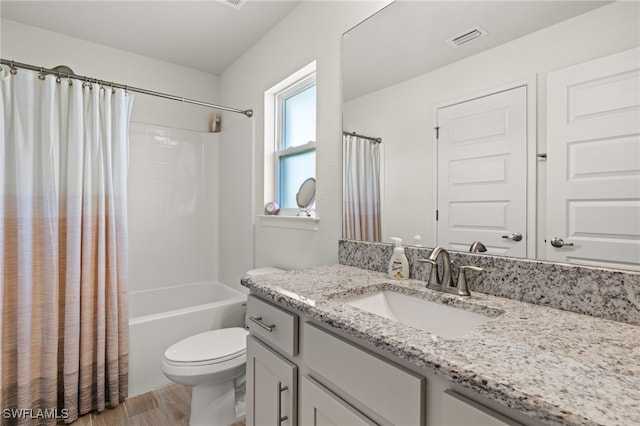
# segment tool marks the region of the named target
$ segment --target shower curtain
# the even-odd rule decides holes
[[[0,204],[0,404],[3,424],[55,424],[56,419],[74,420],[78,415],[116,405],[127,397],[128,357],[127,216],[128,127],[133,98],[123,90],[106,88],[99,85],[20,69],[13,73],[4,66],[0,74]]]
[[[380,195],[380,164],[379,143],[352,135],[343,135],[343,237],[347,239],[379,242],[381,238]]]

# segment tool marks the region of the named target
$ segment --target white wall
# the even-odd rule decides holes
[[[255,110],[254,123],[255,138],[253,145],[247,145],[246,141],[224,141],[221,147],[221,171],[225,184],[221,189],[221,203],[223,207],[243,212],[248,211],[253,213],[225,221],[226,234],[221,236],[222,251],[229,250],[234,253],[240,253],[253,242],[243,231],[253,225],[256,215],[262,214],[265,202],[263,192],[264,92],[294,72],[317,59],[317,213],[320,218],[318,231],[310,231],[265,227],[256,223],[254,234],[254,260],[246,250],[243,257],[230,263],[222,262],[222,271],[230,270],[228,280],[238,280],[249,267],[271,265],[289,268],[297,268],[320,264],[332,263],[337,260],[337,241],[341,235],[341,130],[341,35],[390,1],[346,2],[309,1],[302,3],[221,75],[221,98],[223,103],[234,105],[245,105]],[[237,200],[237,204],[231,205],[226,201],[234,199],[237,192],[253,195],[252,199]],[[227,115],[223,119],[228,121],[241,119]]]
[[[422,235],[424,245],[434,246],[433,227],[435,216],[432,181],[433,107],[446,101],[537,75],[537,122],[538,153],[546,152],[546,76],[551,71],[632,48],[640,44],[639,2],[617,2],[426,74],[349,102],[344,107],[345,129],[356,129],[359,133],[383,137],[384,190],[383,235],[385,239],[393,235],[403,237],[407,243],[412,243],[412,236],[418,233]],[[544,237],[545,186],[544,163],[539,163],[538,178],[539,239]],[[540,252],[537,257],[543,257],[544,253]]]
[[[218,214],[219,154],[220,134],[203,133],[208,129],[210,109],[140,94],[135,94],[130,143],[129,207],[129,266],[130,292],[197,281],[218,280]],[[171,94],[217,103],[219,80],[217,76],[96,44],[7,20],[2,20],[0,54],[2,58],[47,67],[64,64],[69,66],[78,74]]]

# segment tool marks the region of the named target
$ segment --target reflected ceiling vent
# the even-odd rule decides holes
[[[455,36],[447,40],[448,43],[457,48],[458,47],[488,35],[488,32],[480,26],[477,26],[473,28]]]
[[[245,4],[248,0],[217,0],[235,9],[241,9]]]

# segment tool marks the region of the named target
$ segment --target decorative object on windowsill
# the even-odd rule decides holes
[[[280,209],[277,203],[273,201],[269,202],[265,205],[265,214],[268,215],[276,215],[279,213]]]
[[[316,180],[312,177],[307,179],[302,183],[296,196],[296,201],[300,211],[297,216],[300,216],[301,213],[305,213],[308,218],[312,215],[308,212],[311,210],[315,197],[316,184]]]

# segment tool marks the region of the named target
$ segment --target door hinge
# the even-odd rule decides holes
[[[436,210],[435,219],[437,222],[439,219],[439,210]]]
[[[440,127],[436,127],[434,128],[436,132],[436,139],[439,139],[439,133]]]

